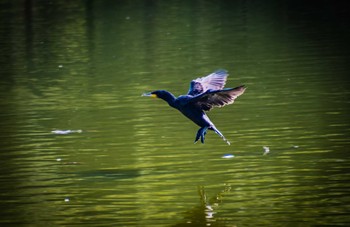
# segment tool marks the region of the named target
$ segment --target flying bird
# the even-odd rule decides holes
[[[211,121],[205,112],[210,110],[215,107],[222,107],[233,103],[237,97],[243,94],[246,89],[244,85],[233,88],[224,88],[228,74],[226,70],[220,69],[206,76],[191,81],[189,90],[187,95],[182,95],[176,98],[173,94],[165,90],[158,90],[141,95],[159,98],[164,100],[172,107],[180,111],[184,115],[200,127],[195,138],[195,143],[200,139],[203,144],[208,129],[213,131],[217,134],[230,145],[230,143],[216,127]]]

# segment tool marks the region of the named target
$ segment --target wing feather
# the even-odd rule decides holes
[[[220,90],[209,90],[206,92],[198,95],[190,100],[190,104],[191,103],[197,106],[201,109],[205,111],[208,111],[215,107],[221,107],[234,103],[235,99],[239,96],[243,94],[245,90],[246,89],[244,85],[235,88],[231,88]]]
[[[190,88],[188,92],[188,95],[192,95],[193,96],[198,95],[205,92],[209,90],[220,90],[224,88],[228,74],[226,70],[221,69],[212,73],[205,77],[198,78],[194,80],[192,80],[190,84]]]

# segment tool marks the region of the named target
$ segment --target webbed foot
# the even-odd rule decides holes
[[[200,128],[197,132],[197,133],[194,143],[195,143],[200,139],[202,144],[203,143],[204,143],[206,132],[207,134],[208,127],[204,127]]]

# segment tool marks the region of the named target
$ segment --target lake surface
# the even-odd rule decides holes
[[[270,226],[344,226],[350,223],[349,99],[350,95],[349,54],[350,27],[348,22],[349,8],[345,2],[318,1],[166,1],[16,1],[5,0],[0,2],[0,148],[0,226]],[[212,110],[207,114],[230,142],[230,147],[212,131],[207,133],[205,144],[193,144],[198,127],[161,100],[141,97],[142,93],[164,88],[178,95],[185,94],[192,79],[206,75],[222,67],[230,72],[226,87],[233,87],[244,84],[249,88],[232,105]]]

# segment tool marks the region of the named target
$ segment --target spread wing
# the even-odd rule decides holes
[[[194,80],[192,80],[190,84],[190,88],[188,92],[188,95],[192,95],[193,96],[198,95],[207,91],[208,90],[220,90],[224,88],[228,74],[226,70],[220,69],[205,77],[198,78]]]
[[[231,88],[220,90],[209,90],[206,92],[198,95],[190,100],[190,103],[197,106],[201,109],[205,111],[208,111],[215,107],[222,107],[229,104],[232,104],[238,96],[242,95],[246,89],[244,85],[235,88]]]

